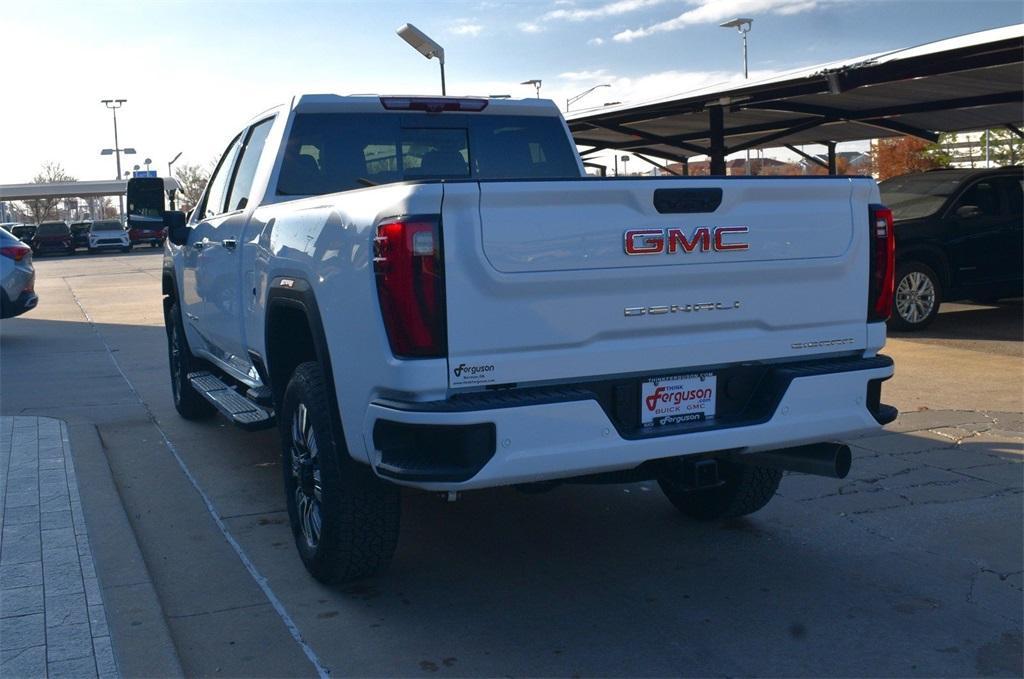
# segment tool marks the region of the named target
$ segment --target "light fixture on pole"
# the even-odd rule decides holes
[[[172,177],[172,167],[175,162],[179,159],[183,152],[178,152],[168,163],[168,177]]]
[[[583,92],[567,99],[566,102],[566,112],[568,112],[571,105],[597,89],[604,87],[611,87],[611,84],[600,84],[590,88]]]
[[[152,164],[152,160],[149,158],[147,158],[143,161],[146,166],[147,173],[150,169],[150,165]]]
[[[753,18],[748,18],[740,17],[722,23],[719,27],[728,28],[736,28],[742,37],[743,48],[744,79],[748,78],[748,64],[747,41],[747,35],[751,29]]]
[[[628,176],[628,172],[627,168],[629,160],[630,160],[630,156],[626,155],[622,155],[621,160],[623,164],[623,174]]]
[[[437,58],[440,64],[442,95],[446,97],[445,68],[445,54],[443,48],[412,24],[406,23],[397,29],[395,33],[427,59]]]
[[[747,35],[750,31],[752,26],[753,18],[745,17],[739,17],[719,24],[723,28],[736,28],[741,35],[742,39],[743,53],[743,69],[744,79],[748,79],[748,58]],[[745,174],[750,175],[750,153],[748,148],[746,152]]]
[[[117,171],[116,178],[120,178],[121,174],[120,153],[126,150],[119,148],[116,111],[128,100],[124,99],[107,99],[101,101],[108,109],[112,110],[113,117],[115,144],[114,149],[106,149],[102,151],[102,155],[108,155],[112,153],[116,155],[116,167]],[[119,205],[120,217],[124,215],[123,197],[119,196]]]
[[[542,83],[542,80],[538,79],[529,79],[531,80],[524,81],[519,84],[524,85],[534,85],[536,92],[536,98],[540,99],[540,91]]]

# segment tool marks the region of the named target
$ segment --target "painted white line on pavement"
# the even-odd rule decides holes
[[[305,641],[300,630],[270,586],[266,578],[262,575],[220,518],[209,496],[205,493],[150,409],[120,365],[113,351],[97,328],[95,323],[82,304],[67,280],[62,278],[76,304],[103,345],[110,359],[136,398],[159,433],[166,447],[172,454],[182,471],[204,503],[209,514],[226,540],[232,548],[271,604],[295,641],[299,644],[306,656],[313,665],[319,677],[326,678],[330,676],[330,671],[321,661],[312,647]]]

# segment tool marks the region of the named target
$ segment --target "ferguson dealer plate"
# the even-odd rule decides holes
[[[712,373],[665,377],[644,381],[641,386],[641,426],[648,427],[702,421],[713,418],[715,413],[717,377]]]

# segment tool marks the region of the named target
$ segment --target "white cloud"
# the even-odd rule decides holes
[[[614,35],[613,39],[618,42],[628,42],[659,33],[680,30],[688,26],[699,24],[716,23],[737,16],[775,13],[783,15],[791,15],[812,10],[828,0],[686,0],[694,7],[672,19],[636,29],[622,31]]]
[[[589,70],[574,72],[566,72],[559,74],[558,78],[571,81],[580,81],[600,79],[608,77],[608,71],[605,69],[600,69],[596,70]]]
[[[587,44],[593,46],[600,46],[604,44],[605,40],[599,37],[595,37],[587,41]]]
[[[457,20],[449,30],[453,34],[463,36],[476,37],[483,31],[484,27],[480,24],[474,23],[468,20]]]
[[[522,32],[532,34],[541,33],[544,29],[539,24],[532,22],[522,22],[518,24],[518,29]]]
[[[617,0],[591,8],[565,9],[559,9],[550,11],[544,14],[542,20],[554,20],[561,19],[573,21],[580,21],[599,18],[613,17],[669,2],[671,0]]]

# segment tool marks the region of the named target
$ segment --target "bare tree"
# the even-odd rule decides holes
[[[57,197],[45,197],[21,202],[29,217],[37,223],[44,221],[55,214],[57,206],[61,199]],[[60,163],[52,162],[44,162],[41,170],[33,179],[33,183],[71,182],[78,181],[76,177],[67,174]]]
[[[193,209],[200,199],[211,174],[198,165],[184,164],[174,169],[174,174],[181,187],[177,195],[179,209],[186,211]]]

